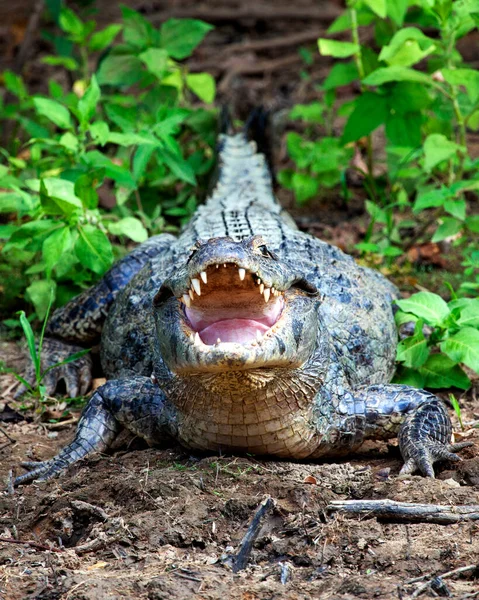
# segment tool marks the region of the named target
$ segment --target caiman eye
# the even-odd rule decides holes
[[[278,260],[278,256],[274,253],[269,250],[268,249],[266,245],[261,245],[257,247],[257,251],[258,249],[264,257],[270,258],[274,260]]]

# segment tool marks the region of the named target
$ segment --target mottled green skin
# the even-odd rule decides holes
[[[209,200],[197,212],[178,239],[167,236],[154,237],[115,267],[94,289],[55,313],[49,328],[50,335],[76,343],[92,342],[100,330],[102,366],[110,381],[95,392],[81,420],[74,441],[48,462],[27,464],[31,472],[17,479],[17,483],[53,477],[80,458],[109,446],[121,424],[154,444],[171,435],[186,446],[203,450],[252,452],[296,459],[338,455],[353,451],[367,438],[384,439],[398,435],[405,463],[404,472],[416,470],[434,477],[433,462],[442,458],[459,459],[452,453],[460,446],[450,446],[451,424],[444,406],[430,393],[409,387],[388,384],[393,374],[397,338],[392,305],[398,290],[377,272],[361,267],[335,247],[299,231],[273,197],[270,173],[261,154],[242,135],[221,138],[219,180]],[[250,277],[260,277],[266,287],[273,287],[285,296],[281,328],[262,342],[226,350],[212,346],[198,347],[185,336],[183,308],[178,300],[191,285],[191,279],[216,263],[244,268]]]

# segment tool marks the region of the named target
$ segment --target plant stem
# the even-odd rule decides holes
[[[360,88],[362,92],[366,89],[365,88],[362,82],[365,75],[364,65],[362,59],[359,35],[359,29],[357,16],[357,12],[353,5],[355,0],[350,0],[348,3],[351,21],[351,27],[352,41],[358,48],[357,52],[354,53],[354,59],[358,72],[360,80]],[[375,183],[373,179],[373,152],[371,135],[369,134],[366,139],[367,160],[368,174],[371,179],[372,187],[375,191]]]

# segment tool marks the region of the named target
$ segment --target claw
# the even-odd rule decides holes
[[[68,395],[72,398],[85,395],[91,385],[92,377],[92,363],[91,359],[88,355],[84,355],[73,362],[60,365],[50,370],[45,376],[42,382],[48,395],[54,395],[59,381],[63,379],[65,382]],[[73,354],[83,349],[51,338],[45,338],[43,343],[42,352],[42,371],[64,361]],[[36,382],[34,369],[30,366],[28,368],[24,378],[32,387],[35,387]],[[22,384],[16,392],[14,397],[17,399],[27,392],[28,388]]]

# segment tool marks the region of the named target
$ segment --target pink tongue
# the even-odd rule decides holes
[[[256,339],[256,332],[259,331],[262,335],[269,327],[257,321],[248,319],[225,319],[227,320],[218,321],[199,331],[200,337],[205,344],[209,345],[213,345],[217,342],[218,338],[223,342],[247,343]]]

